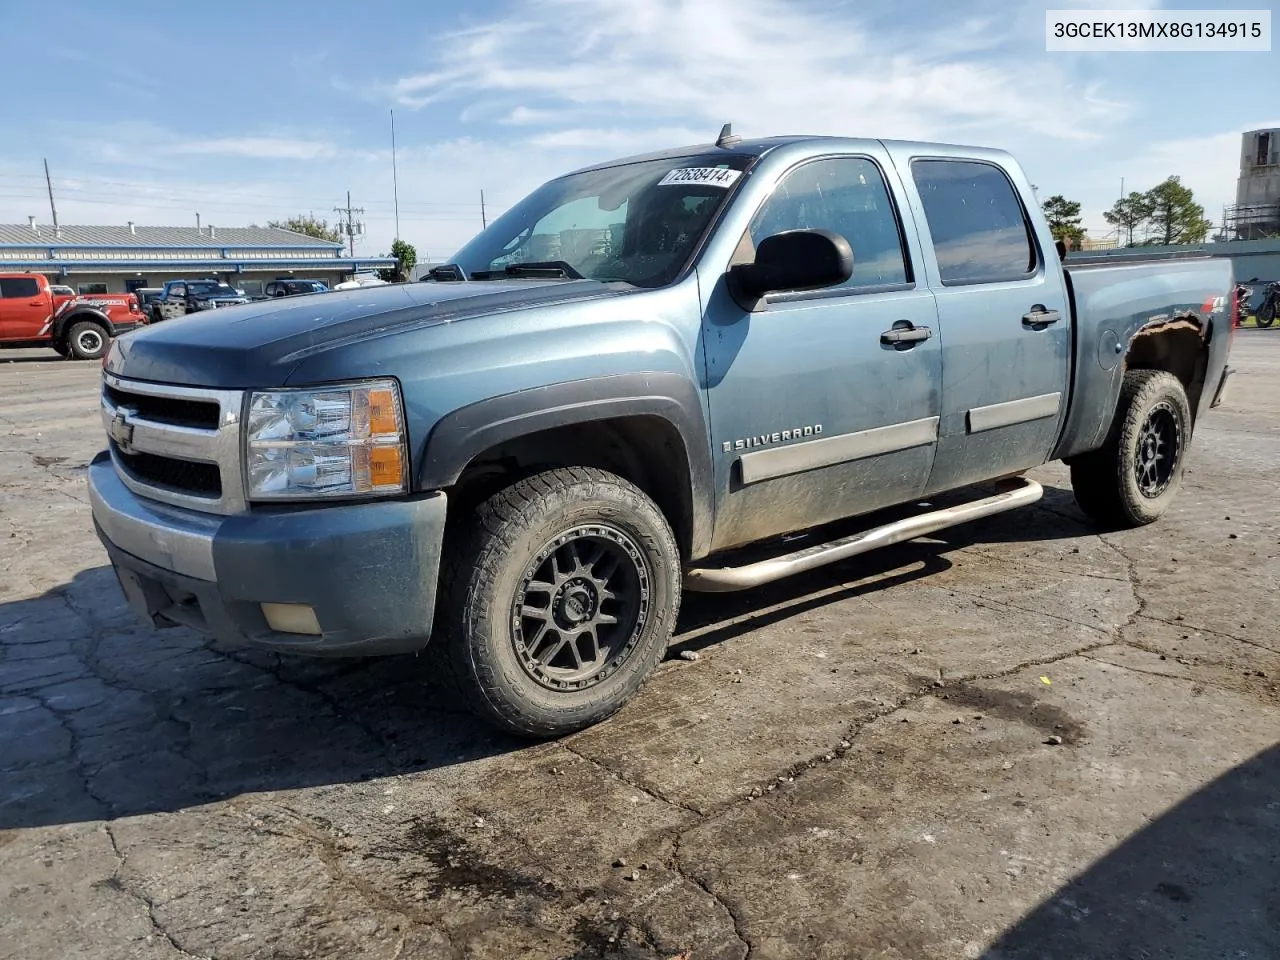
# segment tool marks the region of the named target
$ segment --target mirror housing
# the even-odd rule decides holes
[[[732,266],[727,275],[730,289],[737,301],[747,309],[755,309],[759,300],[770,292],[813,290],[837,285],[846,282],[852,274],[854,257],[850,244],[843,236],[828,230],[792,230],[769,236],[758,245],[754,262]]]

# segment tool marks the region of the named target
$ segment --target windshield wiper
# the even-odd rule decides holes
[[[585,279],[579,271],[566,261],[560,260],[553,261],[536,261],[508,264],[505,268],[505,275],[514,277],[559,278],[578,280]]]

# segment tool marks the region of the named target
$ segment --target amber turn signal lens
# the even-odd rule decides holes
[[[373,488],[399,487],[403,479],[403,464],[400,446],[380,445],[371,448],[369,454],[370,481]]]
[[[369,414],[370,422],[370,433],[375,436],[382,435],[399,435],[399,425],[397,421],[394,391],[387,389],[373,389],[368,391]]]

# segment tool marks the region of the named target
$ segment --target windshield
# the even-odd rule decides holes
[[[470,280],[551,275],[623,282],[646,287],[664,286],[675,278],[753,157],[717,155],[638,162],[573,174],[547,183],[505,213],[452,258]]]
[[[194,282],[189,284],[190,293],[196,296],[238,296],[237,291],[226,284],[211,282]]]

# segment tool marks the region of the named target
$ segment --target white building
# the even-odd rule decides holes
[[[1227,238],[1245,240],[1280,236],[1280,129],[1265,129],[1243,133],[1239,175],[1235,205],[1227,211]]]

